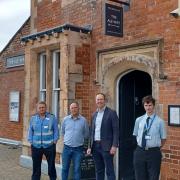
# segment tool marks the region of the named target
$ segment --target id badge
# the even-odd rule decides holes
[[[147,140],[151,140],[151,136],[150,135],[146,135],[145,138]]]

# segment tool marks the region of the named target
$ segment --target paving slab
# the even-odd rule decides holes
[[[31,180],[31,178],[32,170],[30,169],[25,168],[20,166],[19,163],[19,158],[21,154],[22,150],[22,148],[17,146],[0,144],[0,180]],[[49,180],[49,177],[46,175],[42,174],[41,179],[42,180]]]

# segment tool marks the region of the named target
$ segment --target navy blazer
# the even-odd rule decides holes
[[[100,132],[101,144],[102,148],[104,151],[108,151],[110,150],[112,146],[118,147],[119,137],[119,120],[116,111],[113,110],[108,107],[106,107],[104,113],[102,120],[101,128]],[[93,143],[94,139],[95,129],[95,123],[97,115],[98,112],[95,112],[92,117],[91,127],[90,128],[90,147],[92,148]]]

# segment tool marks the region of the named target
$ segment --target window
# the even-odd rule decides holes
[[[40,70],[40,79],[39,83],[41,84],[39,84],[40,90],[40,101],[46,101],[46,56],[43,52],[41,55],[40,53],[40,66],[39,64]]]
[[[52,112],[57,118],[59,115],[59,103],[60,87],[59,71],[60,69],[60,52],[58,51],[53,51],[52,57],[53,59],[52,58],[53,66],[53,72],[52,79],[53,83],[52,92]]]
[[[48,100],[49,101],[51,102],[51,111],[58,119],[59,115],[59,105],[60,87],[60,80],[59,76],[60,64],[60,52],[55,50],[56,51],[52,51],[52,53],[50,61],[51,65],[49,66],[47,66],[47,57],[45,53],[41,53],[39,56],[39,96],[39,100],[42,101],[47,101],[47,94],[48,96],[50,92],[52,94],[51,99]],[[47,78],[50,79],[47,81],[46,73],[47,69],[48,68],[52,68],[52,72],[51,77]],[[50,97],[49,95],[48,97]],[[47,83],[49,84],[46,84]]]

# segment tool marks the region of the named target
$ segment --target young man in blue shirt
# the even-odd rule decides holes
[[[160,148],[164,145],[166,138],[166,130],[164,121],[155,113],[155,99],[150,95],[145,97],[144,97],[142,101],[144,108],[146,112],[143,116],[137,118],[135,124],[133,135],[136,136],[137,142],[137,147],[134,153],[134,162],[135,174],[136,180],[159,180],[160,169],[161,163],[161,159],[162,157]]]
[[[50,180],[56,180],[57,175],[56,174],[55,164],[56,148],[56,144],[59,137],[58,123],[57,120],[54,115],[50,114],[51,113],[46,112],[46,102],[42,101],[38,103],[37,108],[37,113],[31,117],[28,132],[28,141],[30,142],[31,146],[32,155],[33,167],[32,180],[40,180],[41,174],[41,165],[43,154],[44,154],[47,160],[48,164],[48,174],[50,178]]]

